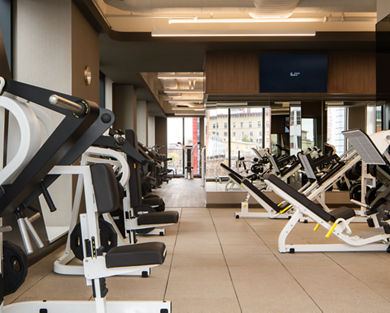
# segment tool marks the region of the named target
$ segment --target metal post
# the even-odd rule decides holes
[[[201,150],[201,175],[202,181],[201,186],[204,187],[205,187],[206,177],[206,155],[205,157],[206,151],[206,147],[203,147]]]

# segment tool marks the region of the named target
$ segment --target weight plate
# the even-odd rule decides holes
[[[3,268],[4,290],[4,295],[8,295],[14,293],[22,284],[25,280],[28,270],[28,264],[27,257],[24,251],[18,246],[8,241],[3,241]]]

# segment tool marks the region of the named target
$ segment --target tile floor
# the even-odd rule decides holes
[[[170,180],[168,184],[164,183],[160,188],[153,190],[153,193],[163,198],[167,208],[183,208],[206,207],[206,194],[205,190],[201,185],[201,179],[197,178],[197,179],[188,180],[183,178],[176,178]],[[191,195],[190,197],[186,195]]]
[[[381,313],[390,312],[390,255],[383,253],[330,253],[280,254],[277,250],[277,237],[285,222],[281,220],[234,219],[233,209],[180,208],[181,215],[180,224],[168,228],[166,237],[143,238],[139,241],[162,240],[166,243],[169,253],[164,265],[154,269],[150,278],[116,277],[107,279],[109,291],[108,299],[117,300],[159,300],[166,299],[172,301],[174,313],[234,313],[238,312],[255,313],[314,313],[318,312],[339,313]],[[25,284],[14,294],[6,297],[6,303],[28,300],[81,300],[91,299],[91,287],[86,287],[83,277],[65,277],[52,273],[52,263],[62,252],[58,250],[31,267]],[[324,231],[312,232],[313,224],[300,224],[291,238],[295,241],[312,242],[325,242]],[[364,224],[354,224],[354,229],[365,228]]]

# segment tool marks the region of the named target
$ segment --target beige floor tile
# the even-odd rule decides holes
[[[220,298],[190,298],[179,297],[177,298],[172,298],[172,311],[180,313],[239,313],[240,309],[238,304],[235,300],[235,298],[228,297]]]
[[[33,287],[29,289],[18,297],[17,301],[50,300],[89,300],[92,295],[92,288],[86,286],[86,282],[84,277],[69,276],[59,275],[51,273],[36,283]]]
[[[153,270],[150,278],[120,277],[107,278],[107,285],[109,289],[108,300],[160,300],[164,299],[172,301],[174,313],[315,313],[319,312],[334,313],[379,313],[390,312],[390,259],[386,253],[333,253],[279,254],[277,250],[277,239],[287,220],[255,219],[234,219],[235,209],[210,209],[193,207],[180,209],[180,223],[166,228],[166,237],[139,237],[139,242],[163,241],[167,246],[168,254],[164,264]],[[81,277],[66,277],[51,273],[53,262],[63,250],[59,249],[31,267],[25,284],[13,295],[6,298],[6,303],[24,300],[88,300],[92,294],[92,288],[85,285],[85,279]],[[329,243],[338,242],[336,238],[324,239],[325,231],[313,232],[314,224],[298,224],[289,238],[289,242],[314,243]],[[367,229],[365,225],[353,224],[353,230],[359,232]],[[180,203],[182,194],[172,196],[171,200]]]

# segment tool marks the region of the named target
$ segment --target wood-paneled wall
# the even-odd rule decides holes
[[[237,51],[233,52],[227,51],[217,51],[207,53],[205,66],[206,80],[206,94],[250,94],[255,95],[260,93],[261,78],[259,72],[259,57],[261,53],[257,51],[247,52]],[[328,94],[364,94],[371,95],[376,93],[376,75],[375,54],[370,52],[340,52],[329,52],[328,87]]]
[[[375,94],[376,90],[376,70],[375,55],[374,53],[346,52],[331,52],[329,55],[328,78],[328,93],[340,93],[363,94]]]
[[[224,94],[226,93],[233,94],[254,94],[259,92],[259,58],[257,53],[249,52],[221,52],[211,52],[207,54],[205,67],[206,77],[206,93]]]

